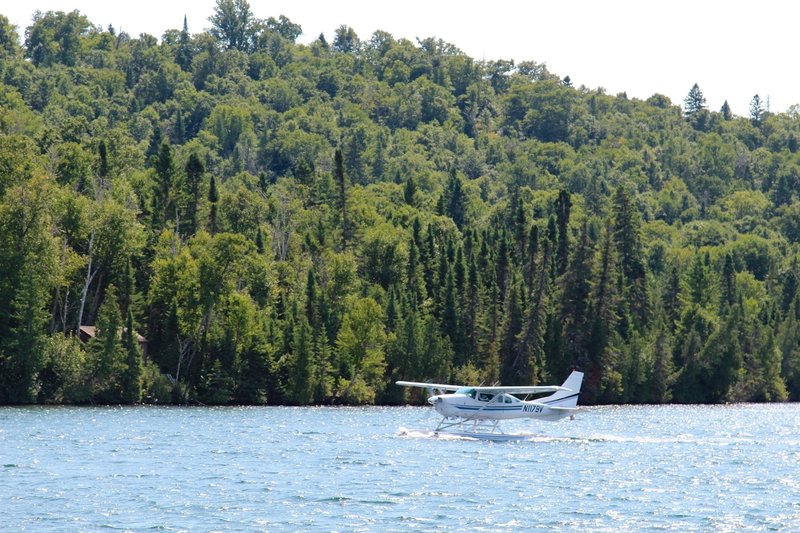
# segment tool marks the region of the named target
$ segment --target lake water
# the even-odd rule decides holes
[[[764,405],[583,408],[575,419],[551,423],[528,420],[506,424],[506,430],[535,432],[531,441],[505,443],[435,438],[428,432],[438,420],[429,408],[165,408],[157,407],[101,408],[37,407],[0,409],[0,531],[403,531],[412,530],[521,531],[554,530],[582,531],[703,530],[715,531],[800,530],[800,405]]]

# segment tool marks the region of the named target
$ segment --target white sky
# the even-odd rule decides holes
[[[789,0],[761,0],[757,2],[700,0],[497,0],[480,2],[473,0],[330,1],[292,0],[249,0],[255,16],[261,18],[283,14],[304,28],[300,42],[309,42],[323,32],[331,42],[335,28],[346,23],[365,41],[378,28],[389,32],[396,38],[438,37],[453,44],[475,59],[498,59],[531,60],[547,64],[549,70],[563,77],[569,75],[575,86],[602,87],[611,95],[625,90],[629,96],[645,99],[655,93],[665,94],[680,106],[694,82],[698,82],[711,110],[718,110],[726,98],[735,114],[746,115],[753,94],[769,99],[771,112],[782,112],[800,101],[800,71],[796,66],[797,26],[800,21],[800,3]],[[181,29],[185,13],[192,34],[207,28],[216,0],[35,0],[30,3],[19,0],[0,0],[0,12],[16,24],[22,37],[35,10],[70,11],[77,8],[95,24],[105,27],[109,24],[134,36],[144,32],[160,37],[167,28]]]

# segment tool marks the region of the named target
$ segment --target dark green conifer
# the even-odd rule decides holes
[[[722,311],[724,312],[725,308],[733,305],[737,301],[736,278],[735,280],[736,273],[732,256],[729,252],[725,257],[722,273]]]
[[[214,175],[210,175],[210,183],[208,196],[208,200],[210,204],[209,225],[209,230],[212,235],[217,232],[217,204],[219,197],[217,192],[216,181]]]
[[[568,228],[572,204],[569,192],[561,190],[555,202],[555,209],[558,232],[558,246],[556,256],[556,263],[559,276],[564,273],[567,267],[568,257]]]
[[[720,110],[723,120],[730,121],[733,117],[733,115],[730,107],[727,100],[725,100]]]
[[[410,176],[406,181],[404,192],[404,200],[406,204],[413,206],[415,201],[416,191],[416,185],[412,176]]]
[[[142,356],[137,336],[134,330],[133,315],[132,310],[128,308],[122,342],[127,358],[127,366],[124,371],[122,378],[122,402],[129,404],[136,404],[140,402],[142,398]]]
[[[347,204],[347,189],[343,163],[343,158],[341,149],[337,148],[334,155],[335,175],[339,191],[339,207],[341,216],[342,250],[347,250],[349,235],[349,224]]]
[[[107,178],[109,171],[109,167],[107,155],[107,150],[105,141],[101,139],[99,143],[98,150],[99,159],[98,176],[101,178]]]

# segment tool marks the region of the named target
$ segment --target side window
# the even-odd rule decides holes
[[[484,393],[480,393],[478,398],[480,402],[481,401],[490,401],[493,397],[493,395],[492,394]]]

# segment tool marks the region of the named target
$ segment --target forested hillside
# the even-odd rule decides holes
[[[754,96],[748,118],[708,109],[698,85],[679,104],[657,94],[644,101],[573,85],[535,62],[477,61],[435,37],[413,42],[382,32],[360,37],[347,25],[306,45],[296,43],[302,28],[285,17],[256,19],[245,0],[218,0],[208,31],[168,30],[159,38],[99,28],[78,11],[37,13],[29,27],[19,31],[0,15],[0,403],[138,403],[354,404],[406,402],[396,379],[515,384],[560,383],[574,365],[587,372],[581,403],[775,401],[800,398],[800,300],[798,294],[800,223],[800,116],[797,109],[774,115]],[[96,337],[80,340],[79,325],[97,326]],[[145,358],[134,331],[147,339]]]

